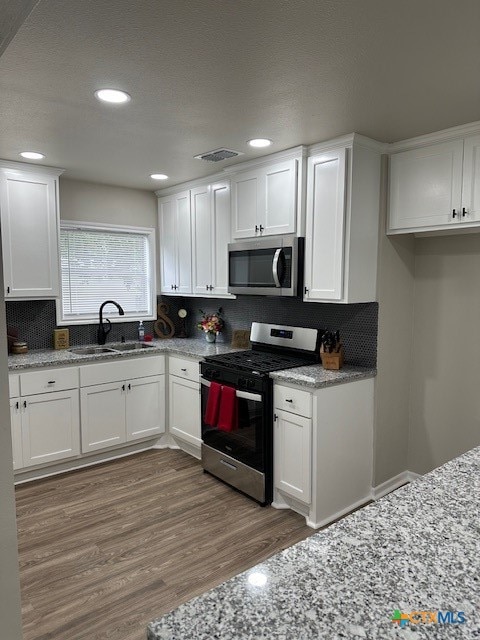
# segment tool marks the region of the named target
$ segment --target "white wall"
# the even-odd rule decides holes
[[[60,202],[60,215],[62,219],[125,225],[152,227],[157,227],[157,198],[153,192],[73,180],[61,177],[59,182]]]
[[[409,448],[409,469],[418,473],[425,473],[480,443],[480,234],[415,239],[415,281],[413,358],[411,372],[411,406]]]
[[[394,237],[387,237],[385,232],[386,216],[386,193],[382,192],[382,211],[379,235],[378,273],[377,279],[379,310],[377,368],[378,372],[375,384],[375,417],[373,485],[377,486],[407,469],[408,459],[409,399],[411,368],[411,343],[413,332],[414,269],[414,240],[412,236]],[[385,161],[382,170],[386,171]],[[386,179],[381,183],[386,186]]]
[[[22,636],[21,623],[21,612],[18,561],[16,521],[14,498],[13,471],[8,390],[7,348],[6,339],[5,305],[2,301],[0,308],[0,638],[7,640],[21,640]],[[0,250],[0,300],[4,300],[2,259]]]

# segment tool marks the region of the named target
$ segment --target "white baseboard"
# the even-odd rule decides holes
[[[307,515],[306,522],[307,526],[318,529],[334,522],[353,511],[367,504],[370,500],[370,496],[368,495],[363,498],[337,512],[332,514],[325,518],[317,522],[312,521]]]
[[[410,483],[421,477],[420,475],[410,471],[405,471],[372,488],[372,499],[377,500],[397,489],[403,485]]]

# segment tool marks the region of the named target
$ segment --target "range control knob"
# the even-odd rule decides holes
[[[247,380],[244,378],[239,378],[237,382],[239,388],[241,389],[245,389],[247,386]]]
[[[248,388],[251,389],[255,389],[256,385],[256,384],[255,380],[249,380],[248,383]]]

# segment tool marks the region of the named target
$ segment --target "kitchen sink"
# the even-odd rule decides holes
[[[114,343],[110,345],[111,349],[115,351],[129,351],[147,349],[153,347],[154,345],[149,344],[142,342],[136,342],[134,343]]]
[[[69,352],[76,355],[92,355],[104,353],[115,353],[116,350],[108,347],[99,346],[97,347],[81,347],[69,348]]]

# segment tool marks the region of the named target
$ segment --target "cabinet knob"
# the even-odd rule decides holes
[[[26,409],[27,407],[27,403],[26,399],[23,403],[24,408]]]
[[[16,410],[20,409],[19,408],[19,402],[17,401],[15,405]]]
[[[306,295],[309,291],[309,290],[305,285],[304,290],[304,294]]]
[[[467,211],[465,207],[463,207],[462,210],[462,217],[465,217],[467,215]]]
[[[122,391],[125,391],[125,384],[123,384],[122,387]]]
[[[274,414],[273,419],[275,423],[278,419],[278,415],[276,414]]]
[[[260,224],[259,229],[259,230],[261,234],[264,230],[264,227],[261,225]]]
[[[7,294],[11,293],[10,292],[10,286],[7,286]]]
[[[457,215],[459,215],[456,211],[456,209],[453,209],[452,215],[454,219]]]
[[[259,230],[258,225],[255,225],[255,232],[257,233]]]
[[[129,382],[128,386],[128,390],[131,390],[131,385]]]

